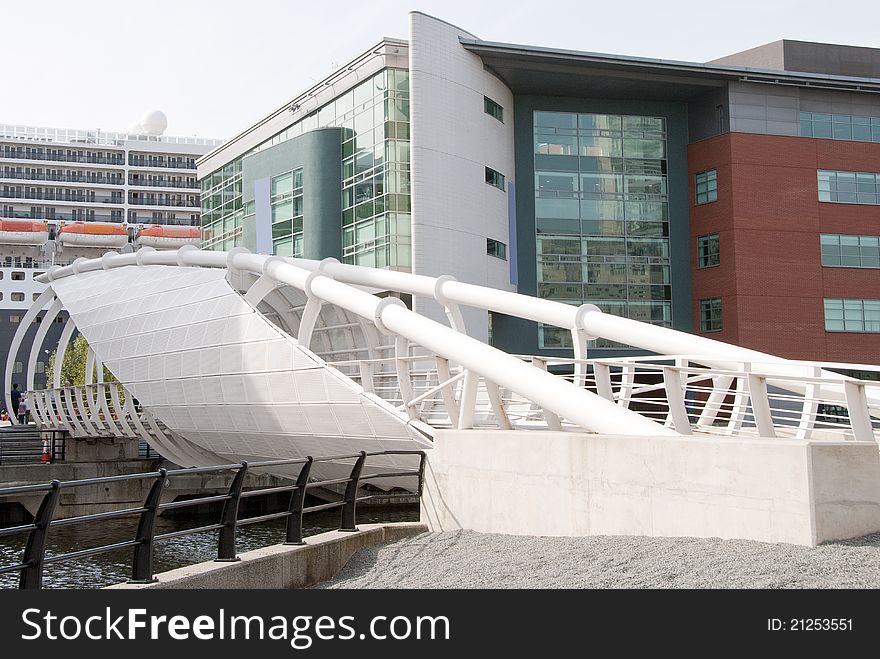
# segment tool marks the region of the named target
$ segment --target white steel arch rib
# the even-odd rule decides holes
[[[866,409],[878,403],[861,385],[845,386],[841,376],[811,366],[689,334],[605,314],[592,305],[572,306],[459,282],[450,277],[436,278],[342,264],[330,258],[320,262],[251,254],[239,248],[228,253],[203,251],[190,247],[172,253],[143,249],[133,254],[114,254],[52,270],[40,279],[51,285],[28,312],[32,317],[56,295],[93,350],[95,366],[106,365],[125,387],[127,397],[137,397],[145,409],[145,422],[153,427],[156,442],[193,465],[210,458],[277,458],[389,448],[413,441],[426,446],[433,431],[425,413],[442,408],[444,422],[464,429],[489,417],[502,429],[520,427],[537,412],[544,426],[559,430],[564,422],[597,433],[662,436],[691,432],[680,387],[688,384],[674,368],[664,371],[675,407],[664,424],[628,408],[623,399],[634,383],[623,382],[618,401],[606,382],[596,381],[597,394],[587,389],[586,341],[601,336],[664,355],[688,355],[723,374],[714,379],[720,393],[734,379],[726,373],[745,364],[760,363],[764,373],[748,379],[749,397],[766,389],[767,378],[780,377],[788,390],[818,392],[830,400],[863,402]],[[459,306],[471,306],[569,329],[576,346],[573,383],[548,372],[540,359],[529,363],[463,334]],[[375,295],[380,291],[434,298],[447,312],[451,328],[408,310],[398,298]],[[93,420],[115,428],[114,413],[103,399]],[[757,425],[766,429],[769,412],[754,404]],[[515,412],[511,399],[525,401],[524,412]],[[706,426],[712,411],[709,404],[699,418]],[[87,430],[97,428],[87,416],[80,420]],[[796,380],[802,374],[814,378],[808,385]],[[861,420],[860,438],[871,430]],[[7,391],[12,372],[7,358]]]

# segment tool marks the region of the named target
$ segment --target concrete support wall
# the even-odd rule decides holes
[[[147,584],[120,584],[109,587],[113,589],[202,589],[211,588],[234,589],[286,589],[307,587],[332,578],[342,569],[355,552],[366,547],[392,542],[427,531],[426,526],[416,523],[395,523],[391,524],[361,524],[358,532],[331,531],[306,538],[306,544],[299,546],[276,545],[244,553],[237,562],[206,562],[173,570],[157,575],[157,581]]]
[[[880,530],[880,453],[876,444],[782,440],[625,437],[558,432],[442,431],[437,432],[434,451],[429,451],[421,518],[433,532],[462,528],[495,533],[556,536],[629,535],[738,538],[812,546],[825,541],[857,536]]]

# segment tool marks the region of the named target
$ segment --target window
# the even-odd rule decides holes
[[[16,374],[22,373],[23,369],[22,362],[18,361],[17,360],[14,364],[13,369],[13,373]]]
[[[14,314],[9,316],[9,322],[12,323],[19,323],[21,320],[21,316],[16,314]]]
[[[486,183],[495,187],[503,191],[505,188],[505,179],[504,175],[489,167],[485,167],[485,179]]]
[[[11,279],[14,281],[23,281],[25,278],[25,273],[20,271],[13,271],[11,275]]]
[[[717,201],[717,171],[713,169],[696,174],[696,204],[702,204]]]
[[[829,332],[880,332],[880,300],[838,299],[824,299],[825,330]]]
[[[488,97],[484,97],[484,112],[492,116],[503,123],[503,107],[499,104]]]
[[[697,268],[706,268],[720,265],[720,242],[718,233],[714,233],[698,237],[698,251]]]
[[[36,301],[38,297],[39,297],[41,293],[33,293],[32,296],[32,301]]]
[[[45,373],[45,363],[41,361],[37,361],[35,365],[35,371],[34,371],[36,374],[40,374]]]
[[[541,297],[571,304],[596,303],[603,311],[664,326],[671,326],[671,283],[669,275],[668,200],[670,189],[666,156],[666,120],[662,117],[536,111],[533,115],[535,212],[537,259],[537,293]],[[566,348],[571,346],[570,332],[542,326],[539,330],[540,348]],[[590,341],[590,348],[618,348],[622,346],[603,338]]]
[[[809,112],[800,112],[800,136],[830,139],[873,142],[880,142],[880,117],[871,117]]]
[[[271,206],[273,251],[274,255],[302,257],[303,216],[303,200],[302,167],[289,172],[273,177]],[[372,199],[371,178],[360,184],[362,201]],[[348,188],[345,193],[348,198],[347,204],[352,206],[355,202],[351,198],[356,188]]]
[[[489,238],[487,238],[487,254],[503,260],[507,260],[507,246],[502,242]]]
[[[571,349],[573,345],[571,331],[563,328],[541,324],[539,322],[539,347],[543,349],[561,349],[566,348]]]
[[[818,197],[820,202],[829,202],[876,205],[880,204],[880,174],[860,172],[817,170],[818,184]]]
[[[700,329],[704,332],[714,332],[722,330],[722,303],[721,298],[713,298],[709,299],[700,300]]]
[[[12,292],[11,295],[11,301],[16,302],[23,302],[25,299],[25,294],[22,292]]]
[[[861,236],[822,234],[820,238],[822,266],[832,267],[880,268],[880,236]]]

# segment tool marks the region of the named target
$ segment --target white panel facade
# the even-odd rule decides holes
[[[406,417],[395,413],[364,394],[360,386],[333,369],[325,367],[322,361],[253,309],[225,280],[226,270],[146,266],[83,274],[53,282],[53,287],[95,353],[133,396],[167,427],[193,443],[228,459],[281,459],[351,453],[398,448],[417,448],[408,434]]]
[[[486,253],[486,238],[492,238],[510,246],[508,222],[508,193],[485,183],[485,166],[505,175],[507,189],[514,180],[513,94],[504,83],[483,67],[482,59],[461,47],[458,37],[475,38],[470,34],[442,21],[414,11],[410,16],[411,163],[413,273],[430,276],[451,275],[464,282],[511,290],[509,263]],[[486,312],[464,310],[468,333],[485,341],[487,332]],[[433,300],[416,298],[415,310],[435,319],[443,319],[443,312]],[[503,122],[485,112],[484,97],[488,97],[505,108]]]

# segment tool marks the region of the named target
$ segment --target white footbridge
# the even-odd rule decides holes
[[[456,281],[338,263],[259,255],[237,248],[229,252],[203,251],[189,245],[177,251],[140,250],[129,254],[112,253],[51,270],[38,279],[49,285],[23,317],[6,358],[5,380],[8,410],[16,356],[28,330],[41,317],[25,367],[26,393],[34,420],[45,429],[66,429],[73,438],[124,437],[145,439],[167,458],[183,466],[431,446],[436,429],[493,428],[512,432],[569,430],[607,435],[752,437],[875,442],[880,434],[880,381],[843,376],[841,370],[880,374],[878,366],[793,361],[678,331],[610,315],[589,304],[578,307]],[[574,360],[509,354],[467,335],[460,307],[470,307],[560,327],[571,332]],[[46,390],[34,390],[34,374],[39,356],[55,347],[44,344],[49,327],[62,307],[70,313],[56,351],[59,365],[76,329],[89,343],[85,386],[62,387],[60,367]],[[599,337],[655,353],[651,358],[589,359],[587,345]],[[446,311],[446,325],[409,310],[397,295],[431,297]],[[117,381],[105,380],[105,367]]]

